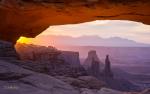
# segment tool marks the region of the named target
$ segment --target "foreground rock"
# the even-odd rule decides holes
[[[53,77],[46,75],[30,71],[22,68],[13,64],[10,63],[12,62],[0,61],[0,94],[78,94],[80,93],[71,86],[61,81],[56,79]]]
[[[100,87],[99,89],[97,88],[92,88],[96,86],[89,85],[89,83],[93,83],[91,81],[96,78],[88,77],[73,78],[73,81],[79,81],[78,85],[79,84],[83,84],[83,81],[86,87],[85,88],[77,86],[72,86],[68,84],[67,83],[69,82],[62,81],[55,78],[51,76],[39,73],[34,72],[29,70],[24,69],[16,65],[12,64],[12,62],[8,61],[10,62],[0,60],[0,94],[132,94],[130,93],[122,92],[110,89]],[[95,84],[99,85],[99,82],[95,80]],[[68,78],[63,80],[70,81],[70,78]],[[142,94],[150,94],[148,93],[143,93],[148,91],[146,91],[145,90]],[[140,94],[142,93],[133,93],[136,94]],[[91,86],[89,89],[88,86]],[[21,64],[21,61],[20,62]]]
[[[97,91],[85,88],[82,88],[81,90],[81,94],[98,94]]]
[[[111,89],[107,88],[103,88],[99,90],[97,90],[91,89],[83,88],[80,90],[81,94],[149,94],[149,91],[148,93],[136,92],[124,92]]]
[[[18,56],[12,44],[12,43],[7,42],[3,41],[0,41],[0,59],[7,60],[14,60],[18,59]]]
[[[96,93],[101,94],[128,94],[124,92],[124,93],[120,91],[110,89],[106,88],[103,88]]]
[[[146,89],[140,93],[138,94],[150,94],[150,88],[148,89]]]
[[[56,78],[61,80],[73,86],[73,87],[80,88],[95,89],[99,90],[100,89],[103,87],[105,87],[105,82],[101,81],[94,77],[90,76],[81,76],[77,78],[66,77],[62,76],[57,76]]]

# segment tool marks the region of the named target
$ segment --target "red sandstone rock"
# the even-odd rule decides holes
[[[96,20],[128,20],[142,22],[146,24],[150,24],[150,1],[148,0],[96,0],[59,0],[59,2],[56,0],[5,0],[1,0],[0,3],[0,39],[8,41],[13,42],[15,43],[17,39],[21,36],[32,37],[34,37],[42,32],[46,29],[51,25],[52,25],[73,24],[86,22]]]

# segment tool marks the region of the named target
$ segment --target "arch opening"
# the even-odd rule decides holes
[[[52,47],[62,51],[68,51],[79,52],[80,60],[81,64],[84,66],[89,62],[85,63],[86,59],[86,57],[94,56],[100,59],[101,62],[105,62],[106,55],[108,56],[109,54],[109,62],[111,62],[112,68],[118,68],[125,72],[133,74],[145,75],[149,75],[150,52],[150,26],[142,23],[125,20],[95,20],[97,21],[88,22],[84,23],[76,24],[61,25],[51,26],[40,34],[34,38],[29,38],[23,37],[23,36],[19,38],[16,45],[17,51],[25,56],[28,51],[28,49],[30,49],[29,51],[35,51],[31,48],[36,48],[40,50],[43,50],[49,48],[53,49]],[[145,88],[149,88],[150,83],[145,84],[144,80],[141,80],[144,82],[138,81],[140,82],[134,82],[138,84],[140,83],[141,86],[145,85],[144,89]],[[23,49],[27,49],[25,51],[21,50]],[[17,48],[18,44],[20,46]],[[111,69],[114,70],[116,69]],[[120,73],[119,76],[121,75]],[[131,80],[133,79],[128,79]]]
[[[16,42],[21,43],[44,46],[49,47],[47,46],[52,46],[60,50],[70,51],[74,51],[79,52],[81,63],[87,56],[87,52],[91,50],[96,50],[97,53],[99,58],[103,61],[104,61],[106,55],[109,54],[113,66],[118,67],[127,72],[134,73],[143,73],[143,71],[148,71],[149,67],[148,63],[150,62],[150,32],[150,26],[142,23],[124,20],[97,20],[95,21],[78,24],[74,24],[62,25],[51,26],[40,34],[34,38],[30,38],[22,37]],[[141,69],[140,71],[138,67],[142,68]]]
[[[53,46],[61,50],[77,51],[81,52],[80,58],[85,58],[85,52],[87,53],[90,48],[96,49],[95,47],[122,48],[135,48],[134,50],[136,51],[136,47],[139,48],[148,48],[149,50],[150,44],[150,26],[139,22],[130,21],[126,20],[97,20],[89,22],[77,24],[59,25],[57,25],[51,26],[44,31],[40,34],[34,38],[29,38],[23,37],[23,36],[19,38],[17,42],[20,43],[30,44],[44,46],[48,47],[49,46]],[[77,47],[87,47],[88,49],[84,52],[83,52]],[[110,53],[106,51],[104,55],[100,57],[105,57],[105,54]],[[120,55],[122,55],[126,52],[124,52]]]

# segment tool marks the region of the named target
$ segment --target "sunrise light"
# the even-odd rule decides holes
[[[31,43],[31,39],[26,37],[22,37],[24,36],[20,37],[17,41],[17,43],[21,43],[30,44]]]

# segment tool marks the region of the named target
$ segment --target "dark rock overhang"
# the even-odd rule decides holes
[[[34,37],[42,32],[50,26],[52,25],[73,24],[81,23],[96,20],[129,20],[134,21],[141,22],[145,24],[150,24],[150,1],[148,0],[1,0],[0,7],[0,39],[8,41],[13,42],[15,43],[17,39],[21,36],[32,37]]]

